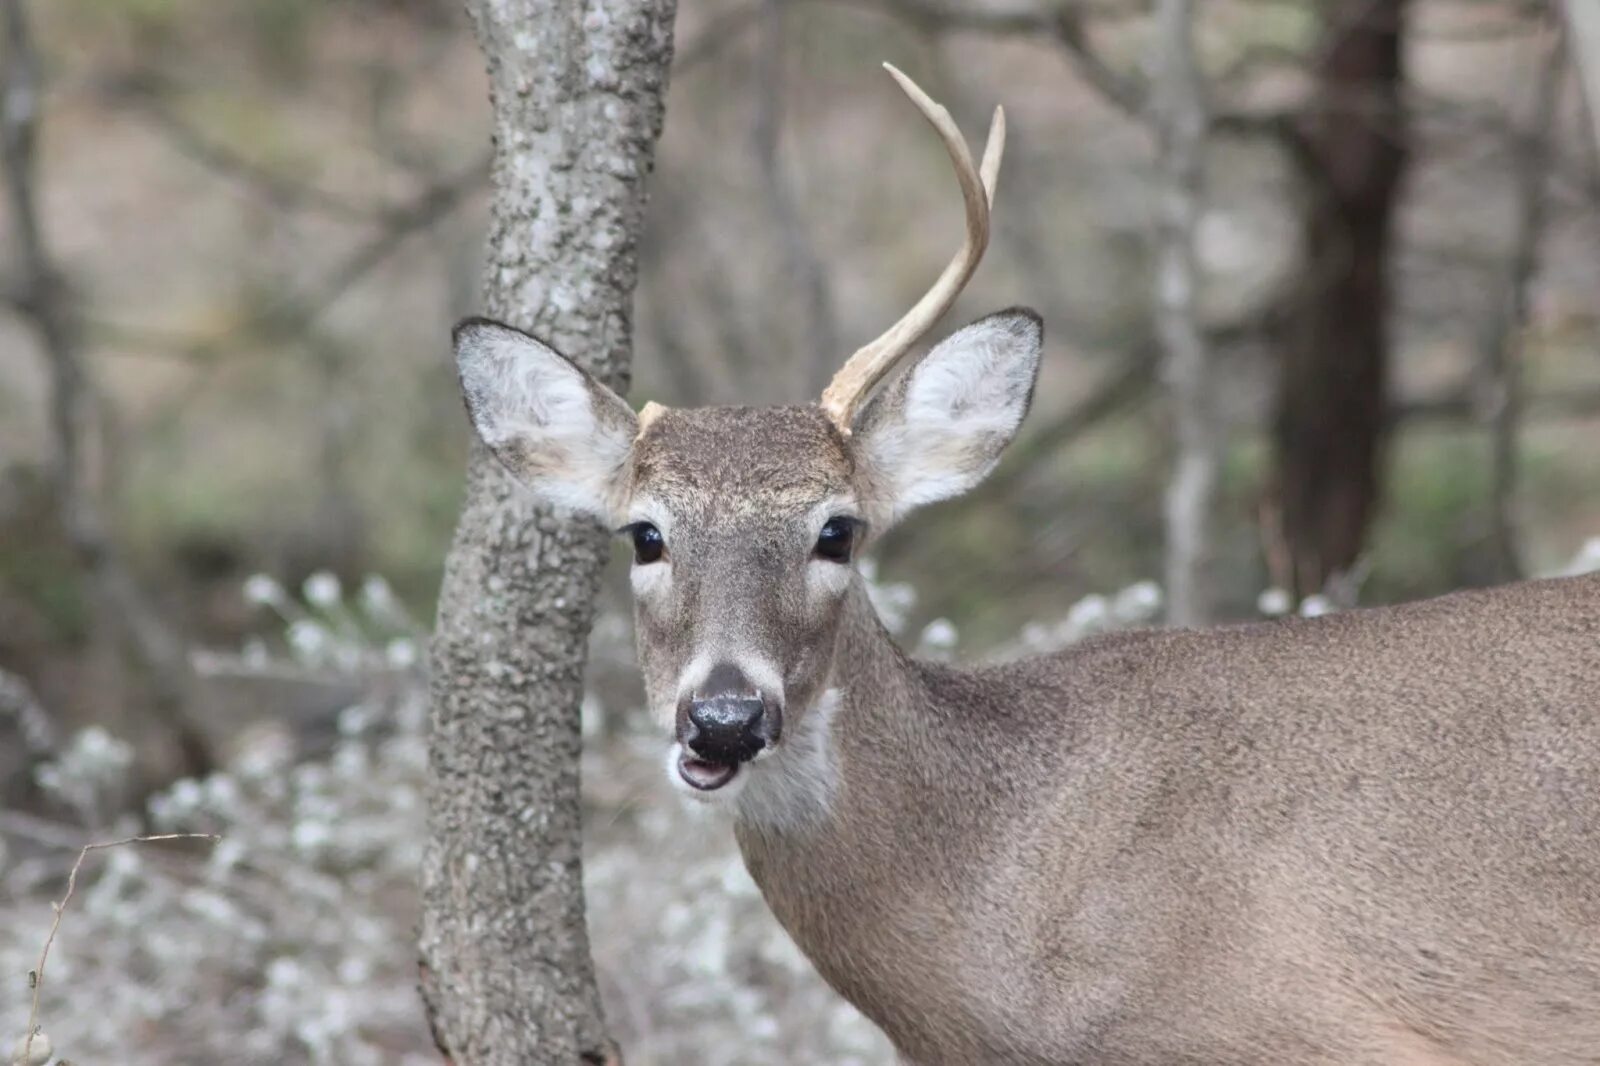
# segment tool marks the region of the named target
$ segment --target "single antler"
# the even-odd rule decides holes
[[[962,247],[927,293],[898,321],[874,341],[859,349],[841,368],[822,395],[821,406],[838,428],[848,436],[856,409],[908,351],[945,313],[968,281],[985,252],[989,233],[989,216],[1005,140],[1005,121],[1002,107],[995,110],[980,168],[975,167],[966,143],[946,108],[934,101],[904,73],[886,62],[885,68],[939,134],[951,158],[961,189],[966,215],[966,236]]]

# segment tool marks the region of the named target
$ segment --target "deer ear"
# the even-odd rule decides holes
[[[453,332],[454,347],[466,408],[480,438],[512,474],[546,503],[610,521],[625,489],[627,459],[638,428],[636,417],[626,402],[546,344],[508,325],[475,317],[461,322]]]
[[[1014,309],[992,315],[961,329],[904,370],[867,404],[855,421],[850,438],[870,483],[871,493],[894,522],[920,505],[964,493],[986,477],[1016,432],[1030,404],[1042,347],[1042,321],[1032,310]]]

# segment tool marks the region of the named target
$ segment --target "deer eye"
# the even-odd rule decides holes
[[[827,561],[839,563],[849,563],[856,530],[856,523],[853,519],[837,516],[829,519],[822,529],[817,540],[814,551],[816,557]]]
[[[664,539],[657,527],[647,522],[639,522],[627,527],[625,531],[631,535],[634,551],[634,560],[636,564],[643,565],[654,563],[662,558],[664,551]]]

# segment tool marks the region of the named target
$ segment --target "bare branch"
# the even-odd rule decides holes
[[[1006,494],[1042,463],[1068,445],[1142,399],[1154,382],[1160,361],[1156,351],[1152,346],[1127,358],[1080,400],[1041,428],[1013,443],[999,468],[964,499],[977,503],[993,500]]]
[[[1114,68],[1093,46],[1087,26],[1085,5],[1065,2],[1052,11],[1034,5],[1006,8],[989,8],[944,0],[842,0],[855,6],[881,9],[929,33],[972,32],[1004,37],[1036,37],[1058,42],[1083,80],[1110,104],[1133,119],[1145,119],[1147,88],[1141,81]]]
[[[400,250],[408,239],[436,224],[487,182],[490,156],[486,155],[454,178],[429,188],[412,201],[383,211],[384,228],[360,244],[305,292],[313,295],[288,294],[230,327],[228,335],[185,336],[134,324],[80,319],[115,341],[137,345],[154,354],[204,365],[205,369],[174,401],[160,406],[148,420],[157,425],[192,402],[223,366],[222,353],[249,338],[258,342],[286,344],[303,342],[312,335],[320,318],[345,294]]]
[[[1157,379],[1162,361],[1158,342],[1149,338],[1122,354],[1118,367],[1073,405],[1045,425],[1022,436],[1007,450],[1005,458],[991,476],[961,500],[975,503],[991,500],[1013,490],[1031,471],[1083,435],[1143,400]],[[1258,308],[1241,316],[1205,327],[1204,334],[1208,348],[1223,355],[1272,340],[1283,327],[1284,301],[1276,298],[1262,301]]]
[[[1128,13],[1112,12],[1081,2],[1067,0],[1052,7],[1030,6],[992,9],[955,3],[950,0],[826,0],[888,12],[928,32],[974,32],[1000,37],[1038,38],[1056,43],[1079,78],[1109,105],[1146,128],[1150,128],[1152,86],[1139,73],[1121,70],[1106,58],[1093,41],[1089,18]],[[1271,110],[1202,107],[1212,135],[1248,139],[1263,138],[1292,150],[1298,150],[1297,109]]]
[[[110,841],[93,843],[83,846],[70,871],[65,894],[61,901],[53,904],[54,917],[35,968],[29,975],[32,997],[27,1026],[18,1060],[24,1063],[31,1061],[32,1044],[41,1031],[38,1022],[40,1001],[49,954],[59,930],[65,910],[73,897],[79,872],[90,852],[138,844],[192,839],[214,841],[221,839],[215,834],[175,833],[131,837]]]
[[[186,119],[153,91],[135,91],[131,98],[137,110],[178,152],[199,165],[225,178],[235,180],[273,206],[280,209],[314,210],[341,220],[360,223],[382,218],[383,208],[375,209],[366,202],[347,199],[315,185],[276,172],[212,137]]]
[[[307,308],[310,319],[315,319],[349,289],[384,261],[409,237],[430,227],[454,209],[472,192],[487,185],[493,155],[487,154],[454,178],[430,187],[412,201],[385,211],[384,231],[362,246],[317,285],[318,299]]]
[[[1071,4],[1061,4],[1051,24],[1055,38],[1065,50],[1080,77],[1106,100],[1130,117],[1141,120],[1148,118],[1150,87],[1112,67],[1093,47],[1081,8]]]

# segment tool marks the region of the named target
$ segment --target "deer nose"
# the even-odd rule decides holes
[[[719,664],[680,706],[678,734],[680,742],[701,759],[722,763],[738,763],[750,760],[776,739],[776,712],[769,713],[767,701],[759,689],[750,683],[739,669],[729,664]]]

